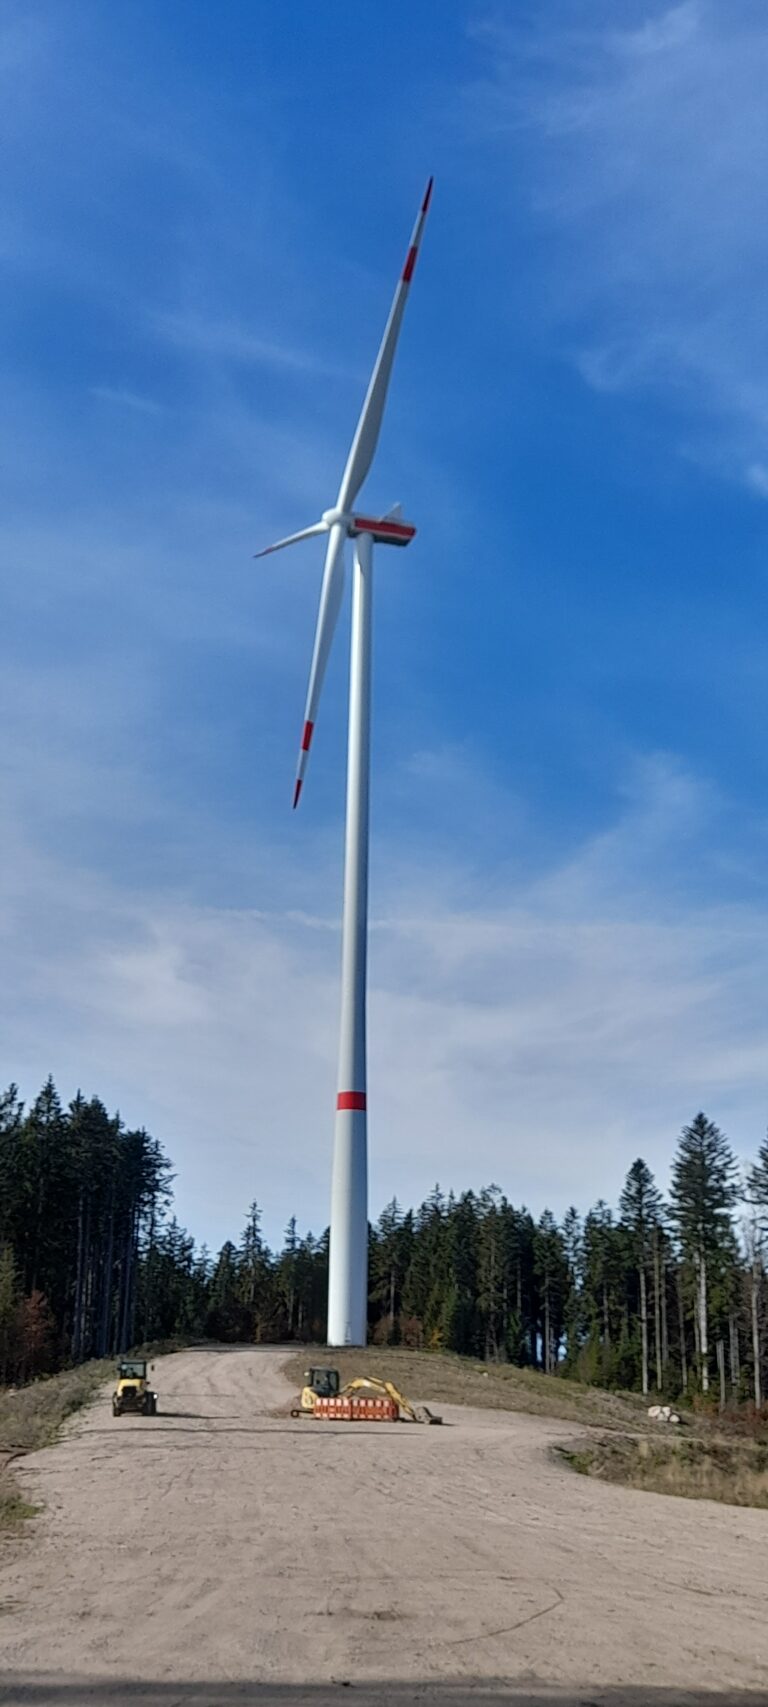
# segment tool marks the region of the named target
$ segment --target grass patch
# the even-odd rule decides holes
[[[718,1437],[634,1438],[614,1435],[606,1438],[580,1443],[574,1447],[557,1448],[558,1454],[578,1472],[609,1482],[639,1489],[688,1498],[704,1498],[734,1505],[768,1509],[768,1446],[759,1442]]]
[[[94,1361],[35,1382],[16,1390],[0,1389],[0,1453],[26,1453],[50,1444],[56,1439],[63,1423],[86,1404],[115,1369],[112,1359]]]
[[[8,1468],[0,1467],[0,1529],[14,1526],[25,1519],[36,1515],[40,1508],[31,1504],[24,1499]]]
[[[487,1364],[445,1353],[416,1352],[399,1347],[370,1348],[354,1351],[323,1348],[305,1348],[290,1359],[285,1368],[286,1376],[297,1389],[303,1384],[303,1372],[308,1366],[326,1364],[339,1369],[343,1383],[355,1376],[365,1374],[391,1380],[408,1398],[432,1405],[443,1403],[540,1415],[617,1430],[648,1428],[647,1402],[638,1397],[612,1393],[572,1380],[510,1365]]]

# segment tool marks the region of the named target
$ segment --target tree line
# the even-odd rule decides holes
[[[700,1394],[715,1399],[763,1403],[768,1355],[766,1257],[768,1234],[768,1138],[751,1166],[741,1170],[725,1134],[701,1112],[682,1132],[674,1156],[666,1201],[643,1159],[632,1164],[615,1210],[600,1200],[583,1217],[571,1207],[559,1222],[547,1208],[536,1218],[497,1187],[446,1195],[437,1187],[416,1210],[388,1204],[369,1236],[369,1335],[374,1342],[448,1351],[576,1376],[586,1382],[678,1398]],[[0,1382],[21,1381],[91,1357],[115,1355],[135,1344],[175,1338],[324,1342],[329,1234],[300,1236],[293,1217],[276,1252],[264,1241],[258,1204],[251,1203],[241,1235],[213,1256],[171,1214],[173,1168],[160,1143],[143,1128],[129,1128],[96,1097],[77,1096],[65,1109],[50,1078],[26,1111],[13,1084],[0,1098]]]

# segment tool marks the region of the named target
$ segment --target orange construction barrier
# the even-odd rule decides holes
[[[388,1397],[367,1397],[350,1395],[327,1398],[315,1397],[313,1414],[315,1418],[326,1420],[365,1421],[399,1421],[399,1409],[395,1402]]]

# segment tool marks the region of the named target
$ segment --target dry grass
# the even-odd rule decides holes
[[[91,1362],[74,1369],[34,1382],[24,1388],[0,1390],[0,1453],[18,1454],[38,1449],[54,1441],[62,1424],[89,1401],[115,1368],[111,1359]]]
[[[8,1466],[10,1461],[20,1455],[52,1443],[66,1420],[90,1401],[114,1367],[110,1360],[93,1362],[17,1389],[0,1389],[0,1529],[14,1525],[23,1519],[35,1515],[40,1508],[28,1504],[23,1498]]]
[[[0,1462],[0,1530],[18,1523],[24,1519],[35,1515],[38,1509],[24,1500],[10,1471]]]
[[[391,1380],[408,1398],[433,1406],[441,1403],[528,1413],[617,1430],[650,1428],[643,1399],[606,1392],[576,1381],[506,1365],[487,1364],[447,1354],[416,1352],[400,1348],[372,1348],[350,1352],[324,1348],[306,1348],[291,1358],[284,1372],[297,1389],[302,1385],[303,1371],[311,1365],[327,1364],[339,1369],[343,1383],[357,1375],[367,1374]]]
[[[615,1435],[557,1450],[580,1473],[634,1488],[690,1498],[706,1498],[729,1504],[768,1509],[768,1446],[756,1442],[716,1437],[634,1438]]]

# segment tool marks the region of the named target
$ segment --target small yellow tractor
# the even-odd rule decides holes
[[[304,1372],[305,1385],[302,1389],[298,1406],[291,1410],[292,1417],[308,1417],[340,1421],[384,1420],[416,1422],[435,1425],[443,1421],[425,1406],[412,1404],[391,1382],[374,1377],[361,1376],[351,1380],[341,1388],[339,1371],[333,1368],[315,1367]]]
[[[338,1370],[324,1367],[313,1367],[304,1372],[304,1385],[301,1392],[298,1408],[292,1411],[293,1416],[313,1415],[315,1398],[329,1399],[338,1397],[340,1390],[340,1378]]]
[[[112,1397],[112,1410],[114,1418],[129,1414],[147,1416],[157,1416],[157,1394],[150,1387],[147,1379],[148,1365],[146,1359],[126,1358],[119,1361],[117,1368],[117,1381]],[[150,1373],[154,1371],[154,1365],[150,1365]]]

